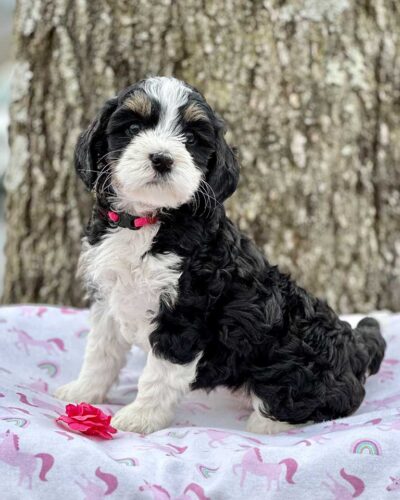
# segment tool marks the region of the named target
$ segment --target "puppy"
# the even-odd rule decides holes
[[[175,78],[157,77],[142,81],[125,89],[108,101],[88,128],[79,138],[75,155],[76,171],[97,199],[87,228],[79,267],[91,298],[91,327],[82,368],[78,379],[58,389],[56,395],[63,400],[102,403],[118,374],[132,345],[136,345],[148,352],[147,362],[139,381],[137,399],[116,413],[112,422],[118,429],[149,434],[169,425],[180,398],[193,389],[211,390],[219,386],[245,391],[251,399],[253,410],[247,425],[248,431],[259,433],[280,432],[291,425],[335,419],[352,414],[362,403],[366,376],[378,372],[386,346],[376,320],[364,318],[354,330],[337,316],[326,303],[312,296],[269,263],[256,247],[226,216],[223,203],[236,190],[239,174],[238,158],[224,140],[224,125],[197,90]]]

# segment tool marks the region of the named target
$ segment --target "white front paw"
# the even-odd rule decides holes
[[[88,403],[97,404],[104,402],[105,396],[104,391],[98,388],[93,385],[90,387],[86,384],[81,383],[79,380],[75,380],[58,388],[54,393],[54,396],[61,400],[69,402],[78,402],[76,403],[84,402]]]
[[[112,426],[122,431],[128,431],[143,434],[148,434],[162,429],[168,425],[170,419],[165,417],[164,418],[153,409],[146,409],[142,407],[136,407],[132,404],[124,407],[117,412],[110,422]]]

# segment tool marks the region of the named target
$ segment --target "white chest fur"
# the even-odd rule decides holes
[[[98,300],[104,301],[104,306],[117,322],[121,333],[126,340],[146,350],[150,349],[148,338],[156,326],[153,321],[159,310],[160,298],[171,306],[177,298],[178,282],[181,273],[180,268],[181,258],[174,253],[160,254],[149,254],[152,242],[158,230],[158,226],[146,226],[137,231],[119,228],[110,232],[96,245],[91,246],[85,241],[80,261],[80,271],[90,287],[94,286],[97,292]]]

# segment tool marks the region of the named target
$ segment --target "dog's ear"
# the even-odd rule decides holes
[[[74,158],[76,171],[85,184],[88,189],[92,189],[96,181],[98,173],[99,161],[107,152],[107,141],[105,132],[109,119],[111,115],[117,107],[118,99],[116,98],[109,99],[101,109],[95,118],[85,131],[80,134],[76,145]]]
[[[216,149],[210,161],[208,174],[206,178],[207,182],[212,188],[218,201],[222,202],[232,195],[236,189],[238,183],[240,170],[237,158],[236,153],[226,142],[224,137],[225,133],[225,123],[218,118],[215,126],[216,134]]]

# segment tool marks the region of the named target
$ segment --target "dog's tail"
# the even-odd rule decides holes
[[[355,332],[358,341],[363,344],[368,354],[369,359],[367,367],[367,374],[372,375],[378,372],[385,353],[386,343],[381,333],[378,321],[370,317],[366,317],[361,320],[356,327]]]

